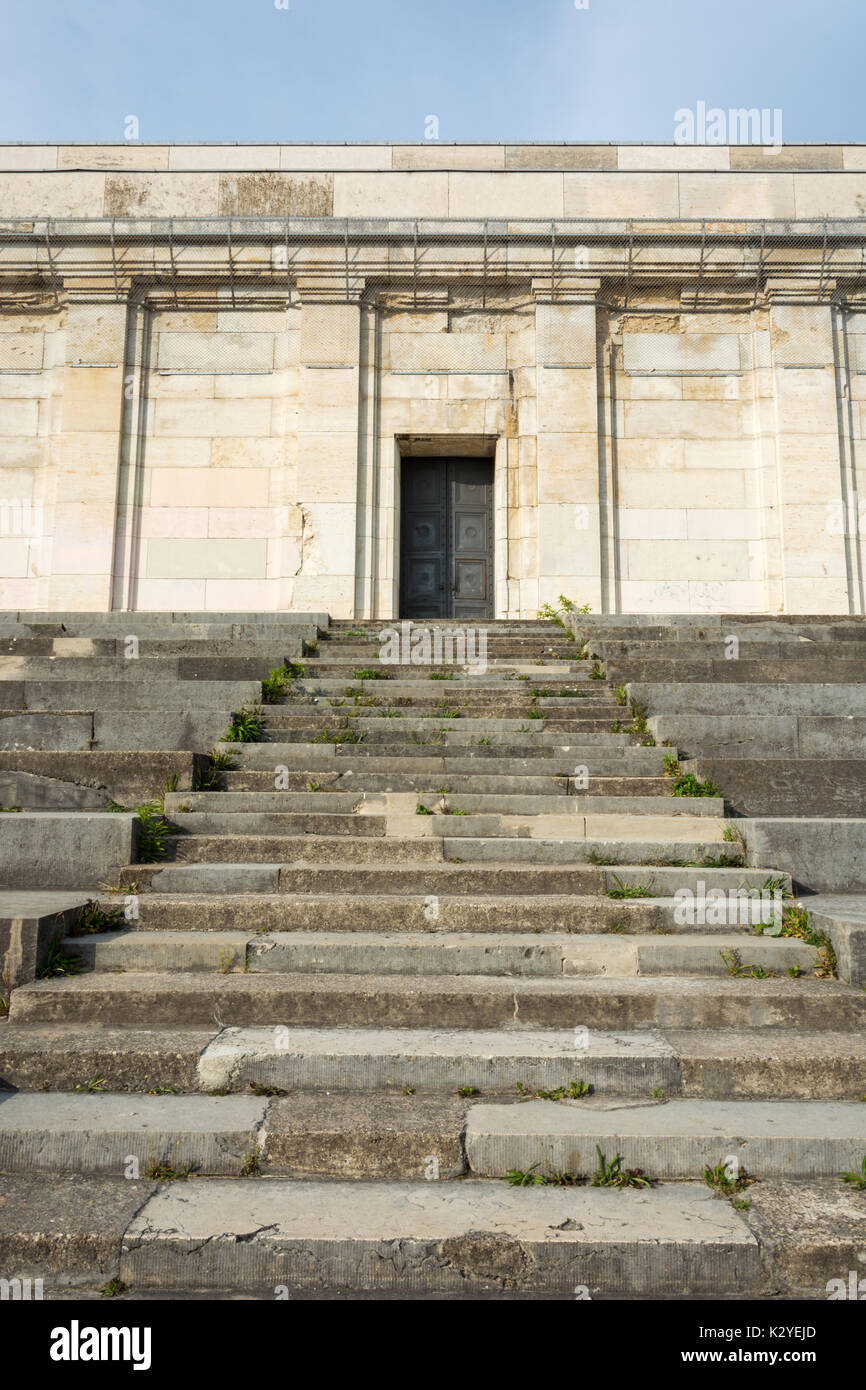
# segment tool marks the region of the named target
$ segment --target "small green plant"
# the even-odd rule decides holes
[[[140,805],[134,814],[137,825],[137,849],[138,863],[154,863],[165,857],[169,838],[180,833],[179,828],[171,825],[164,815],[161,804],[157,800]]]
[[[665,1099],[665,1092],[661,1089],[657,1088],[652,1090],[651,1097],[655,1099]]]
[[[560,627],[565,628],[565,616],[571,614],[585,615],[592,611],[589,603],[578,607],[575,603],[563,595],[559,595],[558,600],[559,608],[555,608],[549,603],[543,604],[539,611],[539,619],[551,622]]]
[[[306,675],[306,667],[297,663],[290,663],[284,661],[281,666],[272,669],[268,677],[264,678],[262,682],[262,699],[264,704],[276,704],[288,693],[294,680],[302,678]]]
[[[606,887],[604,891],[606,896],[616,899],[625,899],[642,898],[652,896],[651,890],[652,884],[626,884],[617,874],[612,874],[613,886]]]
[[[476,742],[477,746],[488,746],[492,743],[490,737],[485,735],[479,738]]]
[[[722,1163],[713,1166],[707,1166],[702,1171],[703,1181],[715,1191],[727,1196],[731,1196],[742,1191],[755,1181],[742,1169],[738,1169],[732,1176],[726,1164]]]
[[[171,1085],[165,1086],[157,1086],[149,1089],[145,1094],[152,1095],[178,1095],[183,1093],[180,1087]]]
[[[119,928],[124,924],[124,912],[122,908],[115,908],[103,909],[95,899],[88,899],[80,910],[71,930],[71,935],[76,936],[99,933]]]
[[[73,955],[66,955],[62,952],[60,931],[58,929],[52,936],[43,962],[36,972],[37,978],[66,977],[76,975],[81,972],[82,964],[81,957]]]
[[[726,967],[730,976],[737,978],[767,979],[772,977],[775,972],[767,971],[755,964],[744,965],[739,950],[728,948],[719,951],[719,955]]]
[[[676,777],[672,783],[671,791],[673,796],[682,797],[719,797],[719,788],[709,779],[702,781],[690,772]]]
[[[249,1088],[253,1094],[259,1097],[276,1097],[285,1096],[289,1094],[286,1090],[276,1087],[270,1086],[254,1081],[249,1081]]]
[[[122,1294],[127,1291],[130,1286],[118,1277],[114,1277],[99,1287],[98,1292],[104,1298],[113,1298]]]
[[[90,1094],[100,1092],[104,1090],[106,1085],[106,1081],[100,1074],[96,1074],[88,1082],[77,1084],[73,1089],[74,1093],[86,1093]]]
[[[437,671],[429,674],[429,679],[438,681],[451,680],[455,680],[455,675],[453,672]]]
[[[242,1163],[240,1176],[244,1177],[261,1177],[262,1173],[259,1154],[255,1152],[249,1152],[244,1155]]]
[[[676,777],[679,773],[679,762],[675,754],[665,754],[663,761],[663,765],[664,775],[670,777]]]
[[[618,718],[613,721],[612,728],[612,732],[617,733],[621,732],[622,728],[620,720]]]
[[[747,1211],[751,1209],[753,1203],[748,1199],[740,1199],[734,1198],[731,1202],[732,1207],[737,1210]]]
[[[168,1163],[158,1162],[154,1160],[149,1166],[145,1175],[149,1179],[157,1181],[186,1181],[196,1175],[196,1164],[183,1165],[180,1169],[173,1169]]]
[[[227,732],[223,737],[222,741],[232,743],[243,743],[260,742],[262,737],[264,718],[260,708],[252,706],[245,706],[241,710],[232,713]]]
[[[322,784],[316,780],[308,779],[306,782],[306,787],[309,792],[317,792],[323,790]]]
[[[405,1096],[410,1096],[415,1094],[416,1088],[410,1085],[406,1085],[402,1090],[402,1094]]]
[[[528,715],[529,719],[544,720],[546,716],[544,711],[534,708],[529,711]]]
[[[416,815],[432,815],[435,813],[420,802],[418,802],[416,806]]]
[[[163,785],[163,797],[167,794],[176,792],[179,778],[177,772],[173,772],[166,775]]]
[[[358,731],[345,727],[340,729],[331,731],[324,729],[310,740],[311,743],[320,744],[359,744],[364,741],[365,735],[363,731]]]
[[[628,703],[628,698],[625,686],[620,684],[615,686],[613,692],[617,702],[621,706],[625,707]]]
[[[596,1145],[598,1167],[592,1178],[592,1187],[612,1187],[620,1189],[629,1187],[650,1188],[653,1184],[653,1180],[649,1178],[639,1169],[623,1169],[621,1156],[618,1152],[613,1159],[608,1161],[598,1145]]]
[[[596,660],[588,673],[588,678],[592,680],[605,680],[606,678],[604,672],[598,662]]]
[[[390,674],[385,672],[378,668],[361,668],[353,672],[353,679],[364,681],[371,680],[385,680],[390,679]]]
[[[853,1187],[858,1191],[866,1191],[866,1156],[864,1156],[861,1163],[859,1170],[844,1172],[840,1174],[842,1180]]]
[[[552,1090],[539,1089],[534,1092],[535,1098],[550,1101],[558,1101],[564,1099],[581,1099],[590,1094],[593,1088],[590,1084],[580,1079],[560,1086]]]
[[[505,1175],[508,1185],[522,1187],[546,1185],[546,1179],[541,1173],[536,1171],[541,1166],[537,1162],[527,1170],[511,1169]]]
[[[480,1094],[477,1087],[469,1085],[458,1088],[457,1094],[462,1097],[466,1098]]]

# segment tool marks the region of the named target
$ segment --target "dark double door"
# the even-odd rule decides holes
[[[402,460],[401,483],[401,561],[400,616],[417,620],[438,618],[466,622],[493,618],[493,461],[478,459],[411,458]]]

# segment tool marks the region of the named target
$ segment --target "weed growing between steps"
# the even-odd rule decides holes
[[[614,899],[628,899],[652,897],[652,880],[646,884],[626,884],[618,875],[612,874],[613,886],[608,886],[603,890],[605,895]]]
[[[743,978],[766,979],[775,976],[775,972],[766,970],[755,964],[748,965],[743,964],[739,950],[731,948],[719,950],[719,955],[726,967],[729,975],[735,978]]]
[[[671,795],[681,797],[718,797],[720,793],[718,787],[708,779],[703,782],[692,773],[681,773],[679,762],[675,754],[669,754],[664,757],[663,767],[665,776],[672,779]]]
[[[540,1089],[530,1092],[523,1083],[518,1082],[516,1088],[519,1095],[526,1099],[534,1098],[550,1101],[558,1101],[564,1099],[582,1099],[591,1094],[594,1089],[591,1084],[579,1079],[560,1086],[552,1090]]]
[[[702,1171],[703,1181],[716,1192],[725,1196],[734,1196],[753,1184],[755,1180],[739,1167],[735,1160],[728,1163],[720,1163],[714,1166],[706,1166]]]
[[[64,954],[61,945],[61,934],[59,930],[52,935],[44,960],[41,965],[36,971],[36,978],[46,979],[56,977],[66,977],[80,974],[82,967],[82,959],[78,956]]]
[[[597,1144],[596,1151],[598,1159],[598,1167],[593,1176],[591,1186],[596,1187],[612,1187],[618,1189],[634,1187],[651,1188],[656,1181],[648,1177],[639,1169],[622,1169],[622,1156],[618,1152],[613,1159],[608,1161]]]
[[[232,713],[227,732],[221,741],[246,743],[262,741],[263,725],[263,715],[261,709],[256,706],[244,706],[238,711]]]
[[[123,908],[113,908],[103,909],[99,902],[93,899],[88,899],[80,910],[71,929],[71,936],[79,936],[100,933],[118,929],[124,925],[125,920]]]
[[[155,863],[167,855],[168,839],[181,833],[179,827],[174,826],[166,819],[161,801],[152,801],[139,806],[135,813],[138,830],[137,843],[137,863]]]
[[[774,938],[783,937],[799,939],[818,950],[818,960],[813,968],[813,973],[820,978],[837,978],[837,964],[835,952],[831,941],[825,934],[809,926],[807,909],[798,904],[790,903],[783,908],[781,919],[775,918],[769,922],[756,924],[752,929],[755,934],[768,936]],[[777,880],[769,880],[772,884]]]
[[[273,668],[268,676],[262,682],[262,703],[271,705],[279,703],[291,690],[293,682],[307,676],[306,668],[298,663],[284,661],[280,667]]]
[[[840,1174],[841,1179],[858,1191],[862,1192],[866,1192],[866,1156],[863,1157],[859,1171],[848,1171]]]
[[[560,595],[557,601],[560,606],[556,608],[548,603],[542,604],[538,614],[539,619],[550,622],[564,630],[567,639],[574,640],[574,636],[566,627],[566,618],[570,615],[587,615],[592,611],[589,603],[578,606],[564,595]]]

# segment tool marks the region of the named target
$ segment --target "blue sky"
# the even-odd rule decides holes
[[[122,141],[126,116],[139,117],[141,141],[413,141],[425,139],[425,118],[437,115],[441,141],[588,140],[672,141],[675,110],[704,101],[710,106],[782,108],[784,141],[866,141],[863,63],[866,52],[866,0],[589,0],[589,9],[577,9],[574,0],[289,0],[289,9],[277,9],[278,0],[0,0],[0,141]]]

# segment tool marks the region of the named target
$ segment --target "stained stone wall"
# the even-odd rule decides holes
[[[0,390],[0,608],[326,610],[337,616],[394,616],[398,609],[399,459],[430,453],[493,459],[496,616],[530,616],[561,592],[604,612],[864,612],[866,437],[866,154],[864,147],[425,146],[0,147]]]

